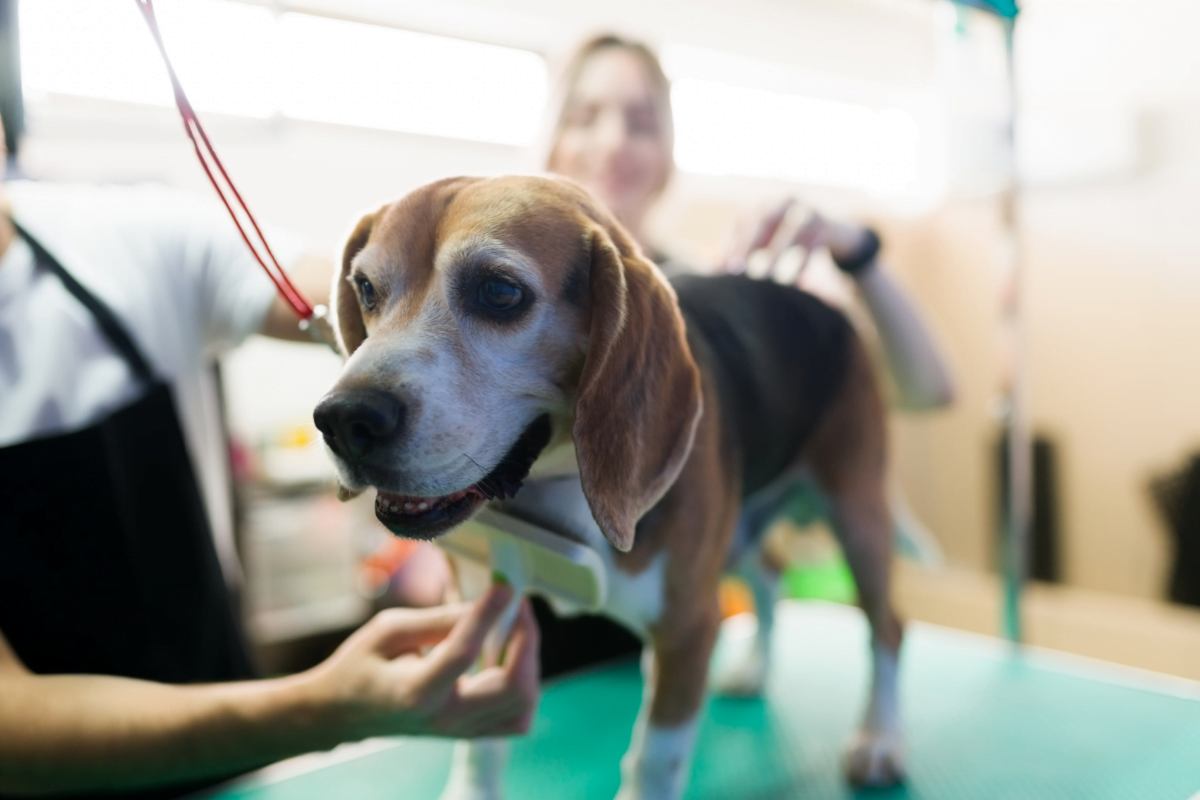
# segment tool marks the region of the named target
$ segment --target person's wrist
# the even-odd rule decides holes
[[[338,677],[328,664],[321,664],[304,672],[278,680],[278,701],[281,711],[281,722],[292,728],[297,735],[298,744],[302,744],[305,750],[327,749],[343,742],[361,738],[362,720],[356,715],[338,683]]]
[[[842,271],[854,277],[858,277],[873,266],[881,248],[881,242],[875,231],[870,228],[863,228],[853,245],[838,247],[830,247],[830,254],[837,267]]]

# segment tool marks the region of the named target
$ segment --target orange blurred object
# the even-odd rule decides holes
[[[383,542],[371,555],[364,559],[360,565],[360,580],[369,594],[378,595],[390,580],[416,552],[421,543],[414,540],[392,537]]]
[[[722,620],[739,614],[752,612],[755,610],[753,596],[748,586],[740,579],[733,577],[722,578],[719,588],[719,601]]]

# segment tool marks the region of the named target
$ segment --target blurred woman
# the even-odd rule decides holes
[[[640,243],[648,256],[670,270],[667,256],[647,239],[646,217],[667,186],[673,172],[674,127],[670,103],[670,86],[656,55],[645,45],[613,35],[600,35],[581,44],[565,67],[552,106],[545,167],[551,171],[574,179],[596,194]],[[954,393],[952,376],[914,305],[878,262],[879,239],[867,228],[834,222],[815,215],[793,232],[786,229],[788,203],[763,220],[756,233],[727,258],[723,268],[741,272],[752,253],[777,243],[775,257],[787,246],[827,247],[835,263],[854,280],[882,343],[886,366],[896,389],[897,405],[908,410],[936,409],[952,402]]]

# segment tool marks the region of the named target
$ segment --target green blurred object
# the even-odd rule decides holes
[[[957,4],[981,9],[997,15],[1006,19],[1015,19],[1019,12],[1019,8],[1014,0],[952,0]]]
[[[790,565],[783,573],[781,589],[783,598],[798,600],[822,600],[830,602],[854,605],[857,601],[856,586],[847,563],[840,553],[836,557],[819,563]]]
[[[779,605],[772,674],[764,700],[711,700],[704,715],[685,800],[845,800],[865,798],[884,800],[1186,800],[1200,788],[1200,701],[1200,685],[1184,681],[1159,684],[1132,670],[1042,652],[1026,653],[998,640],[915,623],[909,624],[900,685],[910,754],[908,783],[898,789],[855,793],[842,781],[841,752],[865,705],[869,673],[868,632],[859,610],[825,603],[784,602]],[[619,785],[619,760],[628,745],[642,689],[638,666],[627,663],[555,682],[547,687],[531,735],[514,740],[505,786],[510,800],[611,800]],[[281,764],[210,796],[224,800],[436,800],[448,774],[452,743],[446,739],[378,740]]]

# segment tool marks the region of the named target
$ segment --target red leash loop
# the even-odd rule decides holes
[[[191,141],[204,171],[230,215],[241,236],[257,262],[261,265],[275,285],[280,296],[287,302],[301,322],[301,327],[328,343],[328,339],[320,334],[320,325],[313,325],[314,321],[323,322],[325,309],[319,306],[314,308],[294,285],[279,264],[256,221],[219,159],[183,89],[170,61],[160,33],[151,0],[135,0],[145,19],[165,64],[172,86],[176,105],[183,119],[186,134]],[[220,175],[256,235],[257,245],[252,240],[211,167],[209,160]]]

